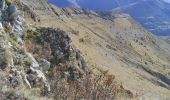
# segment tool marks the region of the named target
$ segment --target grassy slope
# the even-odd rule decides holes
[[[49,27],[60,28],[68,32],[73,41],[73,45],[79,49],[84,55],[91,66],[104,69],[105,70],[109,70],[109,72],[114,74],[118,80],[122,83],[125,88],[131,90],[139,95],[144,98],[149,98],[153,99],[160,98],[170,98],[169,95],[170,91],[163,85],[164,87],[160,86],[161,82],[163,84],[163,81],[161,81],[160,75],[165,76],[168,82],[169,73],[170,69],[169,68],[170,65],[169,60],[170,55],[169,50],[169,45],[155,36],[148,32],[131,19],[128,15],[116,15],[113,21],[109,20],[105,20],[95,16],[89,17],[85,15],[77,15],[68,17],[64,15],[58,18],[51,10],[44,10],[34,10],[41,20],[41,22],[37,23],[32,22],[30,19],[25,20],[30,24],[27,25],[34,26]],[[29,2],[33,7],[44,5],[42,4],[38,4],[34,3],[32,4]],[[79,31],[79,35],[72,34],[72,30]],[[57,7],[56,10],[61,11]]]

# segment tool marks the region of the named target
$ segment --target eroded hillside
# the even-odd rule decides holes
[[[1,10],[0,19],[0,80],[0,100],[59,100],[63,99],[65,100],[86,99],[90,100],[95,99],[103,100],[104,99],[110,99],[108,100],[126,98],[130,99],[134,97],[131,91],[127,90],[120,84],[116,83],[114,75],[108,73],[108,71],[98,70],[94,73],[88,64],[85,58],[82,54],[77,47],[72,44],[72,41],[68,33],[61,29],[56,27],[50,27],[36,26],[36,23],[40,23],[42,20],[38,13],[29,8],[33,7],[29,5],[26,5],[32,2],[37,6],[37,8],[32,8],[42,11],[46,9],[50,10],[46,1],[35,1],[30,1],[26,3],[19,0],[0,0],[0,12]],[[39,7],[38,4],[43,5],[47,8]],[[31,25],[28,23],[32,21],[36,22]]]
[[[169,99],[170,87],[170,60],[169,45],[159,38],[146,30],[133,20],[129,15],[125,14],[100,14],[90,11],[84,9],[74,8],[67,8],[61,9],[53,5],[49,4],[44,0],[21,0],[20,4],[18,4],[19,7],[23,12],[25,20],[25,29],[27,30],[25,36],[25,48],[27,52],[31,52],[34,58],[33,62],[36,60],[41,65],[44,60],[51,62],[51,67],[47,70],[54,73],[52,74],[45,74],[49,80],[48,79],[49,83],[55,83],[50,85],[55,89],[59,90],[64,88],[62,86],[54,87],[56,83],[57,84],[66,84],[66,83],[65,80],[54,82],[55,78],[60,79],[60,75],[69,79],[74,80],[81,79],[81,77],[88,75],[90,69],[94,73],[98,73],[101,69],[103,74],[107,72],[115,77],[114,81],[118,84],[123,84],[116,86],[121,88],[115,89],[126,95],[121,95],[123,100],[133,94],[134,99],[150,100],[157,99],[164,100]],[[106,98],[102,98],[108,96],[103,96],[105,92],[98,93],[101,100],[104,99],[110,99],[113,97]],[[68,91],[66,92],[64,91],[61,97],[68,96]],[[73,89],[74,91],[75,84],[71,84],[69,89]],[[81,55],[77,60],[76,55],[77,53]],[[59,75],[56,71],[62,71],[63,73]],[[68,89],[67,84],[63,90]],[[95,95],[92,93],[88,99]],[[101,83],[104,83],[105,78],[101,78],[103,79]],[[68,65],[74,65],[74,67],[68,67]],[[45,73],[47,69],[42,70],[42,72]],[[82,86],[78,83],[75,83],[79,86]],[[79,96],[83,94],[78,93],[78,97]],[[31,73],[26,71],[28,75]],[[27,62],[28,66],[31,63]],[[86,91],[86,93],[91,93],[91,92]],[[85,80],[80,82],[85,82]],[[114,99],[116,99],[113,94]],[[97,91],[93,91],[94,93]]]
[[[52,5],[44,6],[46,5],[40,5],[37,3],[32,4],[30,1],[27,5],[32,7],[32,11],[36,13],[38,18],[40,18],[40,22],[33,22],[29,19],[30,24],[28,25],[35,27],[51,27],[60,28],[68,32],[75,47],[78,48],[85,57],[90,65],[96,68],[101,68],[105,70],[109,70],[110,73],[115,75],[117,80],[119,80],[125,88],[132,91],[144,99],[149,99],[147,98],[156,99],[165,99],[169,98],[170,81],[169,70],[170,65],[169,60],[170,60],[169,45],[162,40],[146,30],[142,27],[129,16],[125,14],[119,14],[115,15],[113,14],[107,15],[98,14],[94,12],[82,9],[74,8],[67,8],[61,9],[56,7]],[[39,7],[45,9],[35,9]]]

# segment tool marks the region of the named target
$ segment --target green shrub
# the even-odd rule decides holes
[[[35,38],[40,36],[40,33],[30,30],[28,30],[25,35],[26,35],[26,39],[29,40],[35,39]]]
[[[18,42],[17,38],[12,38],[14,39],[10,39],[11,44],[14,46],[15,46],[19,43]]]
[[[27,66],[31,66],[32,62],[30,59],[26,59],[24,62],[25,65]]]
[[[12,29],[10,29],[12,28],[6,25],[4,28],[4,30],[6,33],[10,33]]]
[[[5,0],[8,6],[9,5],[13,3],[13,0]]]
[[[14,46],[16,46],[18,43],[18,35],[17,37],[16,33],[11,33],[7,38],[8,41]]]
[[[10,4],[15,3],[17,5],[18,5],[20,4],[20,0],[5,0],[7,4],[8,5],[12,5]]]

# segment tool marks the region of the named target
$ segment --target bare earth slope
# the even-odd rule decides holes
[[[68,32],[75,47],[79,49],[86,58],[91,68],[98,68],[106,70],[109,70],[110,73],[115,75],[117,80],[123,84],[124,88],[130,90],[135,94],[140,98],[143,100],[166,100],[170,99],[170,51],[170,45],[165,42],[156,36],[146,30],[142,27],[136,22],[128,15],[124,14],[110,15],[100,15],[94,12],[76,8],[69,8],[61,9],[49,4],[42,0],[22,0],[24,4],[28,6],[37,16],[38,21],[33,21],[29,16],[25,16],[28,27],[47,27],[60,28],[65,31]]]

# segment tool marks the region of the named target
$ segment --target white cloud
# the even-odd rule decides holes
[[[162,0],[168,3],[170,3],[170,0]]]
[[[79,7],[80,7],[77,2],[79,0],[66,0],[68,1],[74,5],[74,6]]]

